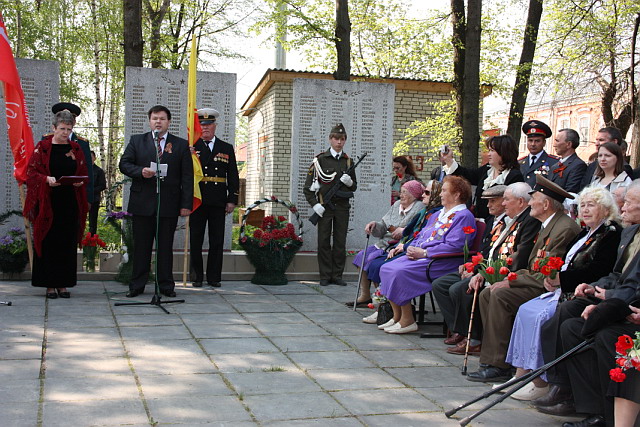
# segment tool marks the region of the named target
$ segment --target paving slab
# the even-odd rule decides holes
[[[232,421],[251,421],[251,416],[245,409],[240,401],[236,397],[226,396],[197,396],[175,397],[152,399],[147,401],[151,415],[154,421],[163,424],[167,424],[179,422],[189,424],[207,424],[212,422],[217,423]]]
[[[145,424],[149,425],[149,419],[146,414],[144,407],[141,401],[137,399],[117,399],[113,400],[105,400],[93,401],[89,400],[60,402],[58,401],[45,401],[43,404],[43,414],[42,425],[47,427],[52,426],[68,427],[72,419],[75,426],[83,426],[104,425],[111,426],[116,425]]]
[[[313,370],[322,369],[348,369],[374,367],[375,365],[355,351],[326,351],[324,352],[302,352],[288,353],[288,356],[303,369]]]
[[[312,336],[330,335],[328,331],[319,326],[311,324],[264,324],[256,326],[258,330],[266,336],[273,337],[289,337]]]
[[[385,372],[377,368],[369,368],[367,369],[311,370],[307,371],[309,376],[316,380],[325,390],[331,391],[369,389],[404,388],[404,385],[390,376]]]
[[[250,395],[261,394],[295,393],[306,392],[320,392],[322,388],[300,370],[286,370],[282,371],[265,372],[261,371],[246,373],[229,373],[224,375],[235,389],[238,394]]]
[[[357,415],[407,413],[418,411],[440,411],[441,409],[423,396],[411,389],[385,389],[381,390],[340,391],[330,393],[352,413]]]
[[[198,397],[233,395],[232,391],[226,384],[219,374],[174,374],[172,375],[145,375],[140,377],[140,382],[142,391],[146,399],[165,399],[173,397],[179,397],[200,396]]]
[[[283,369],[289,371],[298,369],[286,356],[280,353],[259,353],[255,354],[246,354],[239,356],[236,354],[213,354],[210,356],[221,372],[253,372],[272,369]]]
[[[231,338],[209,339],[201,339],[199,342],[200,344],[208,354],[234,354],[257,353],[266,353],[279,352],[279,349],[266,338],[257,337],[255,338]]]
[[[350,350],[349,346],[336,337],[330,336],[294,336],[290,337],[274,337],[270,340],[285,353],[296,352],[321,351],[343,351]]]
[[[301,393],[269,394],[244,396],[244,401],[258,421],[262,422],[267,421],[314,418],[327,418],[344,416],[348,414],[348,411],[330,396],[322,392],[309,393],[308,391]]]
[[[38,418],[38,405],[37,400],[30,402],[23,402],[7,404],[3,405],[2,411],[0,411],[0,425],[4,426],[19,427],[32,427],[38,424],[37,422]]]
[[[130,375],[131,371],[128,361],[123,357],[116,357],[106,358],[101,355],[94,355],[94,358],[64,358],[47,358],[45,364],[45,374],[47,378],[67,378],[94,377],[103,378],[108,375]]]
[[[111,374],[107,383],[102,377],[59,377],[47,378],[44,390],[44,399],[48,401],[60,401],[65,403],[73,401],[114,399],[137,399],[139,396],[139,391],[134,379],[131,375],[119,375]]]

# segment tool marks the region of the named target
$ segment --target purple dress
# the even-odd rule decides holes
[[[364,262],[365,269],[369,264],[372,260],[385,254],[384,249],[378,249],[375,245],[371,245],[367,247],[366,258]],[[361,251],[354,257],[353,264],[359,268],[362,268],[362,259],[365,251]]]
[[[426,268],[430,260],[430,256],[462,252],[466,240],[471,247],[475,237],[475,233],[468,235],[464,233],[463,228],[470,227],[475,228],[475,219],[473,214],[465,208],[445,216],[441,222],[438,215],[432,215],[427,224],[409,245],[427,249],[428,257],[415,260],[410,260],[405,254],[393,260],[382,265],[380,269],[380,292],[400,307],[406,304],[412,299],[430,291],[432,287],[426,276]],[[433,279],[458,270],[460,260],[455,258],[450,260],[443,260],[435,263],[431,271]]]

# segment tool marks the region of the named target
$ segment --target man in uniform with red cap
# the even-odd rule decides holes
[[[521,172],[526,183],[533,188],[536,183],[536,175],[541,174],[546,177],[549,173],[551,164],[557,163],[558,158],[545,152],[546,139],[552,136],[552,132],[548,125],[541,121],[537,120],[529,120],[522,126],[522,130],[527,139],[527,147],[530,154],[519,159]]]

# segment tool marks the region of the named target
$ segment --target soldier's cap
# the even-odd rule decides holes
[[[55,114],[61,111],[67,110],[76,117],[78,117],[81,113],[81,108],[78,106],[72,103],[64,102],[59,102],[61,103],[54,104],[51,109],[53,113],[54,114]]]
[[[549,126],[543,122],[538,120],[530,120],[523,124],[522,129],[523,133],[527,136],[541,135],[547,138],[551,137],[552,132]]]
[[[536,174],[536,183],[532,190],[528,194],[532,194],[535,192],[540,192],[545,195],[554,199],[562,203],[566,198],[570,199],[574,199],[574,196],[566,191],[561,187],[548,179],[544,177],[540,174]]]
[[[339,123],[332,127],[330,134],[338,134],[347,136],[346,131],[342,123]]]
[[[494,198],[503,197],[505,191],[506,191],[507,187],[506,185],[498,184],[500,185],[495,185],[488,188],[482,192],[481,197],[483,199],[490,199]]]
[[[212,108],[204,108],[196,110],[199,118],[200,124],[208,124],[215,123],[220,114],[218,111]]]

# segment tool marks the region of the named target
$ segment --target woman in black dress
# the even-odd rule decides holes
[[[85,157],[80,146],[69,138],[75,124],[75,117],[67,111],[61,111],[54,116],[53,133],[46,136],[38,143],[30,160],[27,173],[27,196],[23,213],[33,225],[35,255],[32,274],[32,286],[47,288],[46,298],[70,298],[70,293],[66,288],[76,286],[77,248],[82,236],[88,208],[84,186],[87,181],[87,169]],[[86,178],[77,182],[62,183],[57,181],[64,176],[81,176]]]

